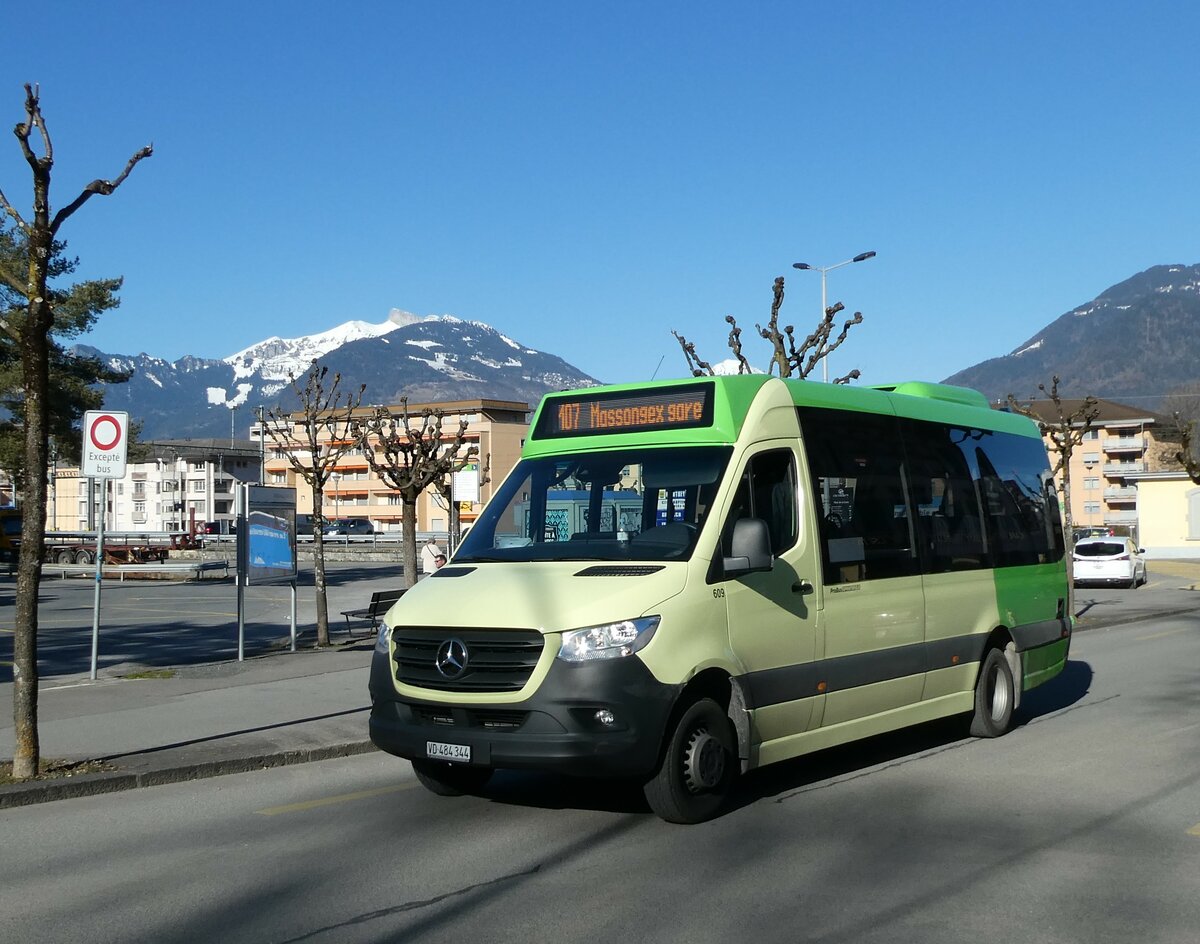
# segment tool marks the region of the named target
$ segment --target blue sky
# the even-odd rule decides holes
[[[91,200],[63,229],[87,276],[124,275],[123,303],[86,340],[109,352],[223,357],[267,336],[312,334],[352,318],[381,323],[391,308],[479,320],[608,382],[686,373],[672,328],[690,337],[710,360],[725,358],[726,313],[750,330],[768,317],[773,278],[787,276],[784,318],[803,336],[820,316],[820,276],[792,269],[795,260],[826,266],[871,249],[878,257],[828,274],[829,297],[865,314],[831,369],[861,368],[864,384],[936,378],[1013,349],[1054,318],[1151,264],[1200,262],[1196,36],[1200,34],[1200,6],[1186,3],[606,3],[67,3],[50,0],[22,14],[21,35],[0,62],[0,125],[22,120],[23,81],[38,82],[56,153],[54,202],[61,207],[95,176],[114,177],[137,147],[152,141],[156,150],[113,197]],[[0,187],[23,212],[29,205],[29,174],[13,139],[0,134]],[[765,342],[748,339],[750,359],[766,365]]]

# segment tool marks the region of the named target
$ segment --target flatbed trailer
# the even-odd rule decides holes
[[[159,563],[167,560],[171,550],[190,547],[193,539],[185,532],[106,532],[104,536],[104,562],[111,564],[140,564]],[[51,532],[46,534],[43,557],[44,563],[71,564],[91,564],[96,561],[97,547],[95,532]]]

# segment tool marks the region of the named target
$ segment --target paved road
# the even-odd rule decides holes
[[[237,658],[237,590],[231,579],[193,582],[143,581],[105,581],[101,596],[99,666],[101,673],[117,673],[123,668],[185,665]],[[43,679],[84,674],[90,670],[94,588],[92,579],[46,579],[42,581],[39,608],[39,672]],[[344,625],[340,611],[366,605],[372,591],[403,585],[402,566],[395,563],[338,563],[327,566],[331,630],[339,633]],[[245,653],[248,657],[271,650],[289,635],[290,589],[280,586],[249,587],[245,594]],[[14,579],[5,577],[0,583],[0,684],[11,681]],[[302,569],[298,589],[297,632],[315,637],[315,596],[311,571]]]
[[[1200,616],[1188,615],[1082,633],[1076,639],[1067,673],[1026,697],[1018,729],[994,742],[965,739],[946,721],[804,758],[746,778],[731,813],[699,827],[671,827],[648,814],[636,788],[503,772],[483,797],[443,799],[417,788],[407,765],[381,754],[4,811],[0,824],[0,905],[6,941],[487,942],[735,941],[960,944],[964,942],[1195,943],[1200,922]]]

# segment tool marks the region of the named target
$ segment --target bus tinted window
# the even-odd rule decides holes
[[[927,551],[926,572],[936,573],[983,568],[989,566],[984,524],[978,487],[978,475],[972,451],[963,449],[964,444],[976,441],[986,434],[981,431],[906,420],[902,428],[911,465],[910,486],[917,506],[922,546]]]
[[[904,491],[904,462],[898,425],[894,417],[837,410],[803,409],[799,411],[819,522],[825,581],[828,585],[918,574],[918,559],[908,505]]]
[[[984,510],[992,546],[993,566],[1002,567],[1058,561],[1063,557],[1063,535],[1056,494],[1047,466],[1044,447],[1039,440],[993,433],[975,444],[974,450],[979,469]]]
[[[826,583],[834,584],[908,575],[1055,562],[1063,558],[1063,536],[1057,500],[1041,440],[1006,433],[840,410],[801,408],[799,412],[819,519]],[[914,538],[912,516],[915,509],[917,532]]]

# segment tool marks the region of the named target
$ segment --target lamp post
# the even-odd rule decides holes
[[[334,471],[329,474],[334,483],[335,497],[335,521],[340,521],[340,480],[342,477],[342,473]]]
[[[851,264],[864,261],[875,256],[876,251],[868,251],[857,255],[851,259],[828,266],[815,266],[801,262],[793,263],[795,269],[819,271],[821,275],[821,319],[825,319],[827,308],[827,295],[826,272]],[[827,356],[822,357],[823,381],[828,383],[828,360]]]

